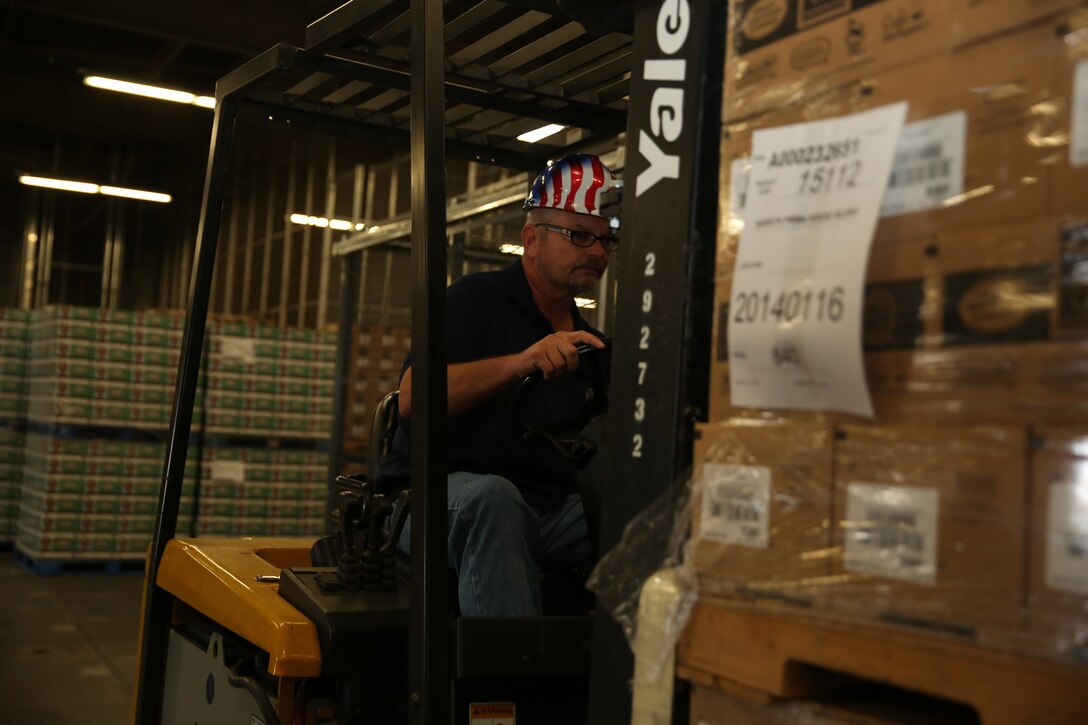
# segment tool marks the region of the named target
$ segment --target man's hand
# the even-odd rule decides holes
[[[606,346],[597,336],[585,331],[563,331],[551,334],[517,354],[463,363],[452,364],[447,367],[448,404],[447,411],[450,416],[460,415],[537,370],[541,370],[546,380],[577,369],[580,362],[577,345],[586,344],[601,350]],[[402,418],[409,419],[412,411],[411,377],[412,370],[410,366],[403,375],[400,386],[399,411]]]
[[[602,349],[606,346],[597,336],[585,331],[560,331],[547,336],[525,350],[517,356],[519,379],[527,376],[540,369],[545,381],[579,368],[580,357],[577,348],[579,344],[587,344],[597,349]]]

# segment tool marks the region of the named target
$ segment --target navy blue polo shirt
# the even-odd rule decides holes
[[[498,474],[514,482],[528,503],[541,511],[552,507],[569,493],[577,490],[574,465],[544,442],[525,440],[523,424],[515,416],[513,401],[516,383],[463,414],[449,419],[447,426],[447,470]],[[555,331],[536,305],[520,260],[503,270],[479,273],[460,278],[447,289],[447,362],[453,364],[518,353]],[[541,384],[548,387],[545,395],[533,395],[533,421],[560,421],[575,415],[584,398],[590,374],[583,365],[578,371]],[[379,489],[390,490],[408,484],[411,434],[410,421],[400,420],[390,455],[382,462],[377,479]],[[574,328],[602,336],[600,332],[589,326],[573,307]]]

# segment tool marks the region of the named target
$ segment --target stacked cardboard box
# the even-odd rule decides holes
[[[336,349],[335,333],[298,329],[283,329],[250,321],[213,320],[209,326],[206,365],[200,382],[206,432],[219,434],[299,438],[328,438],[331,426],[332,393]]]
[[[369,440],[371,421],[377,405],[386,394],[399,388],[401,369],[411,346],[410,330],[406,327],[389,327],[376,325],[355,330],[351,361],[352,372],[350,376],[345,438],[349,447],[365,448]]]
[[[30,359],[31,390],[28,416],[31,421],[45,425],[88,425],[124,428],[163,429],[167,427],[172,403],[183,319],[179,316],[166,313],[141,313],[63,306],[51,306],[34,311],[30,331]]]
[[[22,465],[23,431],[29,396],[28,359],[28,337],[30,313],[3,307],[0,311],[0,542],[9,542],[14,539],[18,510],[19,485]]]
[[[144,431],[164,431],[169,421],[183,320],[179,313],[116,311],[68,306],[50,306],[36,310],[30,315],[28,355],[29,378],[28,433],[23,450],[16,544],[23,553],[36,558],[142,558],[153,530],[165,450],[162,443],[138,442]]]
[[[18,516],[19,491],[22,471],[23,450],[26,433],[8,423],[0,423],[0,542],[11,542],[14,538]]]
[[[1088,588],[1085,584],[1088,514],[1075,505],[1088,489],[1081,464],[1088,427],[1088,192],[1088,5],[1080,1],[948,0],[939,3],[875,0],[851,3],[737,2],[726,65],[714,343],[709,425],[699,427],[696,446],[697,508],[694,564],[704,591],[808,603],[833,616],[899,622],[913,632],[954,632],[970,641],[1052,658],[1082,658],[1088,641]],[[733,265],[745,223],[753,134],[764,129],[842,116],[903,101],[909,108],[870,252],[864,292],[863,349],[875,421],[824,411],[744,410],[730,404],[728,322],[738,312]]]
[[[62,437],[32,431],[26,437],[23,474],[16,541],[20,550],[29,556],[41,558],[98,558],[105,559],[142,558],[151,539],[158,504],[165,448],[163,443],[122,440],[116,437]],[[191,524],[195,490],[196,465],[188,465],[183,489],[178,527],[179,531],[188,529]]]
[[[324,533],[327,488],[326,481],[327,455],[318,451],[291,448],[269,449],[220,445],[207,445],[202,449],[200,490],[197,508],[195,534],[212,536],[241,535],[319,535]]]
[[[30,317],[29,313],[19,310],[7,308],[0,308],[0,420],[12,420],[25,418],[28,399],[28,324]]]

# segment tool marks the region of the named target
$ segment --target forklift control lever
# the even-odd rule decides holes
[[[403,531],[410,509],[410,490],[402,490],[394,502],[386,539],[380,550],[383,555],[393,555],[397,543]]]
[[[554,422],[546,427],[538,427],[525,420],[524,409],[530,392],[543,381],[543,373],[538,369],[519,383],[514,395],[513,406],[515,416],[522,425],[524,440],[536,441],[549,446],[561,456],[572,462],[577,470],[585,467],[598,451],[597,442],[562,434],[582,430],[592,419],[608,411],[607,386],[599,368],[595,366],[592,370],[592,387],[587,388],[581,411],[569,419]],[[575,347],[582,362],[586,362],[587,357],[604,352],[583,342]],[[611,346],[611,338],[602,338],[607,352]]]

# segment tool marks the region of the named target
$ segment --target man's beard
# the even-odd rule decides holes
[[[604,273],[606,265],[603,261],[591,259],[580,264],[577,269],[591,269],[598,272],[598,276],[575,276],[573,271],[567,274],[562,273],[548,266],[543,270],[545,275],[555,284],[573,296],[581,295],[596,289],[599,281],[599,276]]]

